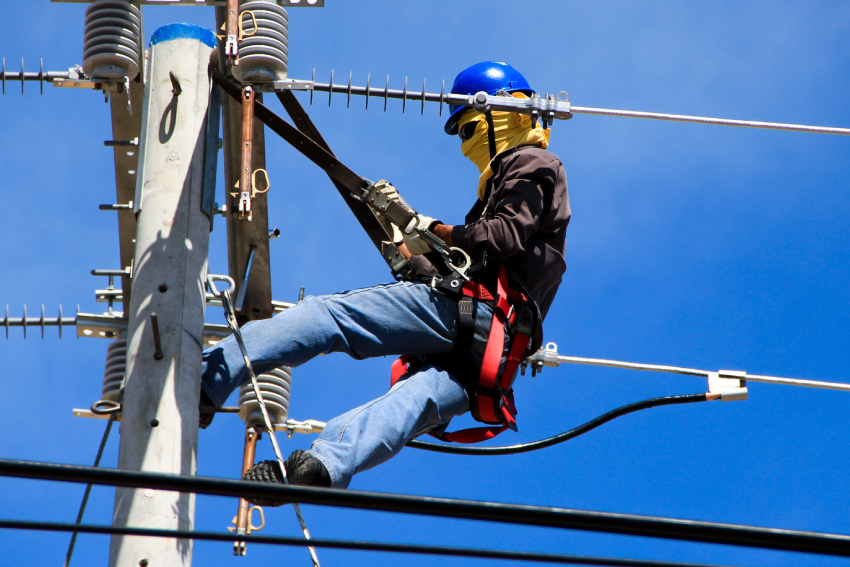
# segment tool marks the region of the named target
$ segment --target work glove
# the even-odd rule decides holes
[[[429,253],[432,249],[426,241],[422,239],[417,230],[430,230],[435,224],[442,224],[440,221],[424,215],[418,215],[418,221],[415,225],[412,234],[402,234],[403,240],[407,247],[409,252],[413,255]]]
[[[419,221],[411,228],[415,231],[408,235],[403,234],[401,230],[378,211],[372,210],[386,232],[392,239],[393,244],[398,245],[404,242],[412,255],[423,254],[430,252],[431,248],[419,235],[416,231],[417,228],[430,230],[431,226],[442,223],[430,217],[418,215]],[[410,212],[416,214],[415,210],[402,198],[395,187],[385,180],[381,180],[375,183],[375,187],[391,201],[396,202]]]
[[[391,201],[398,203],[406,209],[412,212],[412,209],[400,195],[395,187],[385,180],[381,180],[375,183],[375,187]],[[403,235],[399,229],[383,215],[378,211],[371,209],[373,213],[382,226],[392,242],[397,245],[403,241]]]

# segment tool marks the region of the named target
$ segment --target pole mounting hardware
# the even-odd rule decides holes
[[[164,357],[162,350],[160,331],[158,323],[157,313],[151,313],[150,319],[151,321],[153,335],[155,351],[154,355],[154,359],[158,360],[162,360]]]
[[[179,97],[182,93],[182,88],[180,84],[179,79],[173,71],[169,71],[169,76],[172,86],[172,92],[175,97]]]

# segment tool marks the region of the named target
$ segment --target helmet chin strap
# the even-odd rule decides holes
[[[492,114],[489,108],[484,113],[488,128],[487,132],[488,136],[489,151],[491,160],[495,158],[497,152],[496,150],[495,129]]]

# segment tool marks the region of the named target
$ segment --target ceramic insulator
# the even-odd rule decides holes
[[[256,32],[252,35],[243,35],[243,39],[239,45],[239,64],[232,67],[232,72],[235,78],[244,83],[262,83],[285,79],[287,75],[288,51],[288,16],[286,11],[272,0],[252,0],[240,5],[240,16],[243,26],[243,31],[248,34],[254,32],[254,18],[256,18]],[[253,18],[246,12],[253,12]]]
[[[111,79],[133,79],[139,74],[141,47],[141,11],[127,1],[109,0],[94,3],[86,11],[83,72],[90,78]]]
[[[292,369],[287,366],[282,366],[257,376],[259,386],[272,424],[284,424],[287,418],[290,397]],[[251,382],[249,381],[240,387],[238,400],[239,416],[249,425],[263,425],[263,419],[259,404]]]
[[[101,399],[116,402],[118,399],[119,390],[126,371],[127,343],[127,339],[119,339],[114,341],[108,346],[105,366],[102,392]]]

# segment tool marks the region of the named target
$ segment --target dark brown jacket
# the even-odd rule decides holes
[[[478,200],[466,217],[464,225],[458,225],[453,228],[451,235],[453,245],[466,251],[475,261],[486,250],[489,265],[504,262],[510,279],[525,289],[539,309],[542,318],[546,316],[567,268],[564,257],[566,232],[571,215],[564,166],[556,155],[533,146],[522,146],[500,153],[491,164],[495,174],[488,180],[484,201]],[[434,274],[433,267],[426,265],[426,259],[414,257],[414,267],[418,275]],[[485,279],[482,283],[489,286],[490,282]]]

